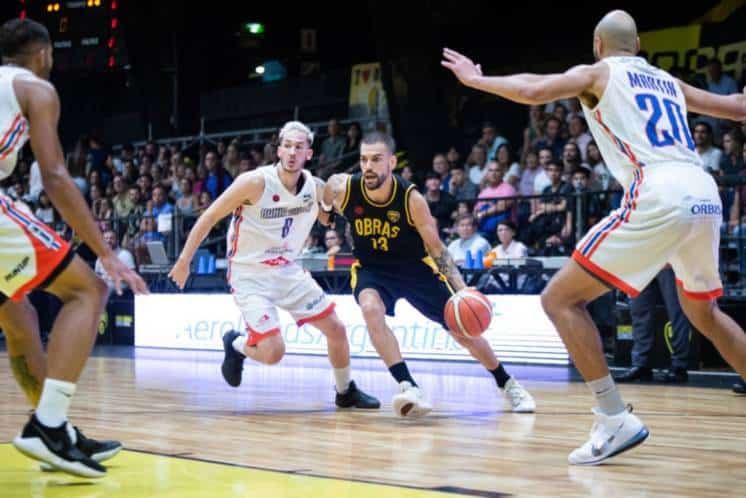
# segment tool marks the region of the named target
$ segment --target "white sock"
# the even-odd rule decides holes
[[[37,419],[44,425],[50,427],[58,427],[67,421],[67,413],[76,389],[76,385],[68,382],[47,378],[44,382],[43,388],[40,400],[35,412]]]
[[[244,348],[247,342],[247,336],[242,334],[235,338],[232,344],[234,350],[243,355],[246,356],[246,353],[244,352]]]
[[[336,385],[336,391],[340,394],[344,394],[348,391],[350,382],[350,373],[351,369],[349,364],[347,367],[341,368],[335,368],[333,369]]]
[[[603,414],[611,416],[619,414],[625,410],[625,406],[620,394],[611,376],[608,375],[597,380],[586,382],[596,398],[599,409]]]

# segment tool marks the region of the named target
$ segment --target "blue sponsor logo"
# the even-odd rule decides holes
[[[722,207],[718,204],[713,203],[708,201],[704,201],[691,205],[690,211],[692,215],[722,215]]]

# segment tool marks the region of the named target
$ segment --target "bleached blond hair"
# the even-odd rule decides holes
[[[299,121],[289,121],[283,125],[279,133],[279,138],[281,142],[284,137],[288,132],[293,131],[299,131],[305,133],[307,136],[309,146],[313,145],[314,134],[306,125]]]

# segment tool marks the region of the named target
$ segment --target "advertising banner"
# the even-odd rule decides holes
[[[222,350],[222,334],[229,330],[244,330],[243,320],[231,296],[222,294],[155,294],[135,297],[135,345],[141,347]],[[493,305],[493,317],[490,328],[483,334],[502,360],[542,364],[568,364],[568,354],[556,331],[542,310],[539,295],[495,295],[488,297]],[[387,317],[387,323],[397,337],[404,358],[460,360],[473,361],[472,357],[439,325],[425,318],[405,301],[401,300],[397,304],[395,317]],[[347,329],[352,357],[377,357],[358,306],[351,295],[333,295],[337,313]],[[311,325],[297,326],[288,314],[280,310],[281,329],[288,353],[327,355],[325,337]]]

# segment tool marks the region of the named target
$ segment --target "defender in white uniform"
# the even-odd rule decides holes
[[[225,355],[222,370],[225,380],[234,387],[240,385],[244,357],[249,357],[261,363],[272,364],[279,362],[285,351],[276,307],[284,309],[301,325],[308,323],[316,327],[326,336],[330,361],[334,369],[337,393],[336,404],[341,407],[380,408],[380,401],[362,392],[350,378],[350,361],[349,346],[345,328],[334,311],[334,304],[310,275],[295,261],[318,216],[323,183],[302,168],[312,154],[313,133],[299,121],[287,122],[280,131],[279,162],[240,175],[196,222],[170,275],[180,288],[184,287],[193,255],[214,224],[232,212],[233,216],[228,233],[228,282],[246,325],[245,335],[232,330],[223,336]],[[330,206],[320,216],[322,223],[328,223]]]
[[[28,422],[12,443],[19,451],[52,467],[83,477],[102,477],[107,469],[98,462],[110,458],[122,449],[121,443],[114,441],[96,441],[86,438],[67,422],[67,412],[76,389],[76,383],[88,357],[108,293],[107,287],[55,232],[34,217],[22,202],[17,203],[0,193],[0,327],[5,334],[11,369],[20,386],[35,409]],[[59,98],[53,85],[47,81],[53,64],[51,41],[46,27],[32,20],[15,18],[0,25],[0,49],[3,64],[0,68],[0,180],[10,176],[15,168],[18,153],[28,140],[41,172],[43,185],[51,200],[64,219],[97,255],[118,291],[125,280],[135,293],[147,292],[147,287],[140,277],[124,266],[105,242],[85,201],[68,174],[57,132],[60,109]],[[61,298],[63,305],[54,322],[46,357],[39,337],[37,313],[25,295],[38,287]]]
[[[483,77],[480,67],[461,54],[445,48],[443,65],[454,73],[463,84],[527,104],[539,104],[564,98],[579,97],[592,133],[611,172],[626,189],[622,207],[593,227],[576,248],[572,261],[556,274],[542,295],[542,305],[562,337],[575,364],[597,399],[596,418],[589,441],[569,455],[569,463],[594,465],[639,444],[649,436],[646,426],[626,408],[607,368],[598,333],[584,306],[614,286],[634,296],[668,263],[676,272],[682,308],[691,322],[715,344],[722,356],[746,379],[746,337],[742,329],[718,308],[715,299],[723,293],[718,273],[719,228],[723,215],[716,183],[702,169],[686,119],[687,108],[699,113],[740,121],[746,120],[746,95],[718,96],[692,87],[638,58],[639,44],[635,22],[625,11],[612,11],[599,22],[594,33],[594,54],[599,62],[554,75],[521,74],[504,77]]]

